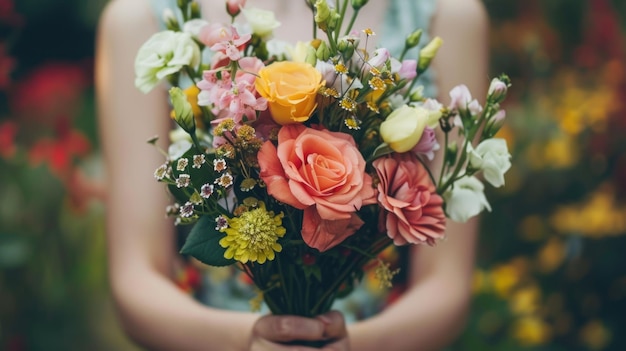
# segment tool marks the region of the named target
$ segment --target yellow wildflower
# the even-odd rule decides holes
[[[537,316],[525,316],[516,320],[513,326],[513,337],[519,341],[522,345],[529,346],[541,345],[546,343],[550,338],[552,334],[551,327],[541,318]]]
[[[538,310],[540,306],[541,294],[539,287],[535,285],[531,285],[519,289],[514,292],[509,302],[509,306],[512,312],[519,315],[529,315],[534,313]]]
[[[539,251],[537,257],[539,270],[544,273],[550,273],[557,269],[565,259],[566,251],[565,244],[560,238],[556,237],[551,237]]]
[[[399,273],[400,269],[398,268],[392,271],[390,268],[390,263],[385,262],[379,259],[377,266],[375,270],[375,275],[379,283],[379,288],[392,288],[392,281],[394,276]]]
[[[263,293],[261,290],[255,289],[256,291],[256,296],[249,300],[250,306],[252,312],[258,312],[261,310],[262,304],[264,300]]]
[[[601,321],[597,320],[592,320],[585,325],[580,332],[580,337],[582,342],[586,345],[592,350],[601,350],[605,348],[610,342],[612,337],[611,333]]]
[[[375,33],[372,29],[368,28],[367,28],[363,30],[363,34],[364,32],[368,37],[370,36],[374,36],[375,34]]]
[[[238,217],[228,219],[228,227],[222,230],[228,234],[218,242],[225,250],[224,257],[228,259],[233,258],[242,263],[246,263],[249,261],[263,263],[267,260],[273,260],[275,257],[275,252],[281,252],[282,246],[277,242],[279,238],[284,236],[286,230],[282,225],[282,221],[283,213],[275,215],[273,211],[267,211],[264,203],[259,201],[259,207],[251,210],[242,214]]]

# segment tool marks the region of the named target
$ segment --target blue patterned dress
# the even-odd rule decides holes
[[[393,55],[399,55],[403,48],[406,35],[417,28],[421,28],[425,31],[421,40],[422,45],[429,42],[427,30],[436,7],[436,0],[390,0],[381,28],[377,31],[379,40]],[[232,267],[202,267],[202,278],[200,288],[194,293],[200,301],[214,307],[232,310],[250,311],[251,307],[250,302],[256,295],[251,285]],[[396,291],[389,292],[378,288],[376,280],[370,275],[366,275],[361,284],[347,297],[336,301],[334,308],[343,312],[348,322],[366,318],[376,313],[387,304]],[[432,69],[420,77],[420,84],[424,86],[425,96],[436,96],[436,89],[433,83],[433,74]],[[175,0],[151,0],[157,18],[161,19],[164,8],[175,8]],[[406,250],[387,250],[385,260],[394,262],[401,267],[406,259]],[[402,288],[402,283],[396,284],[394,281],[394,286],[397,290]],[[265,306],[261,312],[266,311]]]

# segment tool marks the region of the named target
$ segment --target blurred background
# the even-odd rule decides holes
[[[507,139],[514,161],[503,188],[488,191],[493,213],[485,215],[475,276],[473,308],[466,331],[450,350],[582,350],[626,350],[626,136],[626,0],[484,0],[492,18],[492,77],[506,71],[514,82],[506,103],[508,121],[499,135]],[[106,282],[105,253],[100,159],[94,107],[93,74],[94,37],[98,16],[106,0],[0,0],[0,350],[134,350],[116,325]],[[180,283],[183,287],[192,279],[183,277]]]

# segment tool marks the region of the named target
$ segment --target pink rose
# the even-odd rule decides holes
[[[435,240],[444,236],[445,224],[445,214],[443,210],[443,199],[436,193],[436,189],[424,167],[413,153],[404,153],[378,159],[372,162],[380,180],[378,187],[378,202],[385,211],[380,215],[385,219],[380,221],[380,225],[385,225],[388,235],[396,245],[426,243],[433,245]]]
[[[372,185],[372,179],[365,171],[365,162],[351,136],[347,134],[309,128],[299,124],[284,125],[278,133],[278,147],[269,141],[265,142],[257,156],[261,171],[260,176],[267,186],[268,193],[279,201],[305,211],[303,215],[302,236],[305,242],[311,247],[324,251],[340,243],[355,232],[363,223],[355,212],[365,205],[375,203],[375,191]]]

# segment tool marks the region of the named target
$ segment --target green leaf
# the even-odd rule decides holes
[[[220,232],[215,229],[215,223],[211,217],[203,216],[198,221],[191,230],[180,252],[183,254],[192,256],[205,264],[213,266],[227,266],[237,262],[232,259],[226,259],[224,256],[226,249],[219,244],[219,240],[227,235]]]

